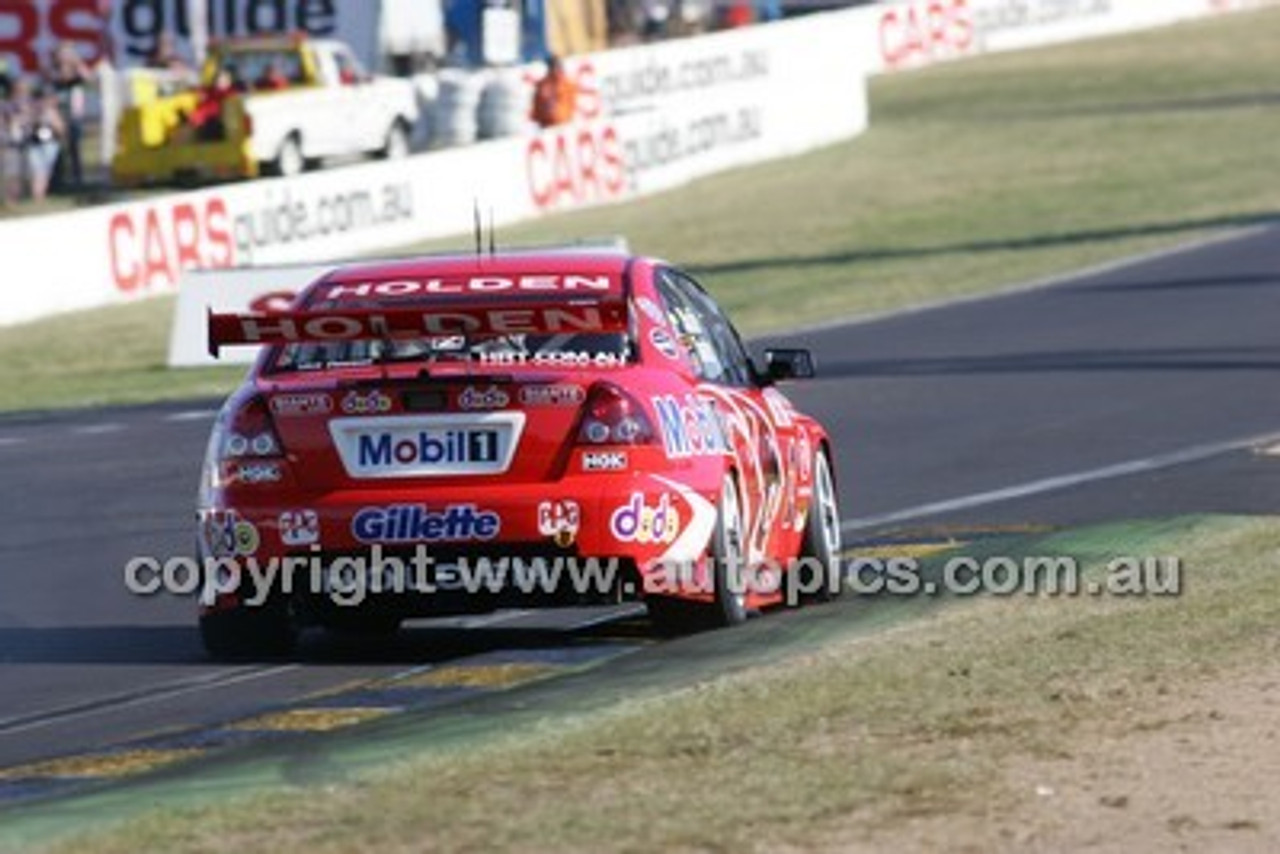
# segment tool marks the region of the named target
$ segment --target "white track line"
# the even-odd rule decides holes
[[[210,420],[217,415],[217,410],[209,409],[207,410],[193,410],[183,411],[167,415],[164,420],[171,423],[179,423],[204,420]]]
[[[1261,445],[1267,445],[1280,441],[1280,432],[1202,444],[1160,455],[1128,461],[1093,469],[1046,478],[1021,484],[928,503],[872,516],[844,520],[841,531],[849,532],[943,514],[1066,489],[1090,483],[1174,467]]]
[[[124,425],[119,423],[101,423],[74,428],[71,432],[75,435],[90,436],[103,435],[121,432],[125,429]]]
[[[169,685],[162,685],[116,697],[108,697],[73,706],[34,712],[0,722],[0,736],[8,736],[74,720],[115,712],[121,709],[135,707],[201,691],[213,690],[263,678],[276,676],[302,668],[297,663],[260,669],[223,671],[189,680],[180,680]]]
[[[522,618],[530,614],[530,610],[520,609],[501,611],[495,613],[478,617],[467,617],[459,621],[462,629],[473,629],[491,627],[510,621]]]

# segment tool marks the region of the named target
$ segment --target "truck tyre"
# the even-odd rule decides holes
[[[388,130],[383,147],[379,152],[380,158],[388,160],[400,160],[410,155],[411,149],[409,130],[403,120],[397,119]]]
[[[296,134],[291,134],[284,139],[275,158],[266,165],[266,170],[269,174],[282,177],[291,177],[301,174],[306,168],[307,162],[303,154],[299,138]]]

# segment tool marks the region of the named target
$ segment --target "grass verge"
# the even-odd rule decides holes
[[[836,635],[802,652],[665,693],[648,693],[593,712],[553,716],[483,739],[403,756],[365,779],[277,791],[208,807],[155,810],[104,833],[68,840],[62,850],[81,852],[270,850],[277,851],[568,850],[572,851],[856,849],[865,845],[902,849],[901,829],[914,821],[1016,816],[1021,796],[1002,772],[1010,765],[1067,756],[1102,723],[1128,722],[1204,680],[1226,678],[1280,648],[1280,583],[1273,566],[1280,539],[1277,519],[1200,518],[1094,528],[988,546],[987,554],[1078,556],[1096,576],[1112,554],[1180,556],[1184,591],[1176,597],[1042,597],[986,598],[869,636]],[[974,840],[973,850],[993,850],[1001,839]]]
[[[994,288],[1271,219],[1280,213],[1280,189],[1274,180],[1277,130],[1273,62],[1280,26],[1280,9],[1231,16],[1140,34],[1041,51],[1001,55],[873,81],[871,131],[857,140],[803,156],[708,178],[688,188],[628,204],[555,217],[509,229],[501,237],[509,245],[625,233],[636,249],[686,264],[699,273],[747,332],[759,332],[816,320],[886,310]],[[163,369],[171,299],[5,329],[0,336],[0,359],[11,368],[0,381],[0,409],[73,405],[189,396],[229,387],[232,373]],[[413,248],[439,249],[449,243],[437,241]],[[69,328],[81,343],[67,346]]]

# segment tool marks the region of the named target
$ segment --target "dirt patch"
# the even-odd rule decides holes
[[[1163,698],[1157,707],[1140,710],[1129,719],[1099,726],[1096,739],[1079,745],[1070,758],[1011,769],[1010,779],[1029,795],[1023,813],[1029,838],[1047,850],[1089,850],[1101,852],[1130,852],[1142,850],[1243,851],[1280,852],[1280,665],[1270,663]]]
[[[1144,703],[1124,714],[1082,725],[1066,754],[1052,759],[1009,759],[1001,783],[1012,795],[999,810],[924,817],[880,829],[854,846],[833,845],[842,850],[1091,852],[1125,854],[1148,851],[1280,852],[1280,664],[1270,662],[1216,679],[1163,690],[1158,702]]]

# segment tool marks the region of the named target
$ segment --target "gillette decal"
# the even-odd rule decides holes
[[[496,512],[480,509],[474,504],[450,505],[433,510],[422,504],[402,504],[386,507],[365,507],[354,516],[351,526],[352,534],[359,542],[370,543],[460,542],[493,540],[501,530],[501,520]]]

